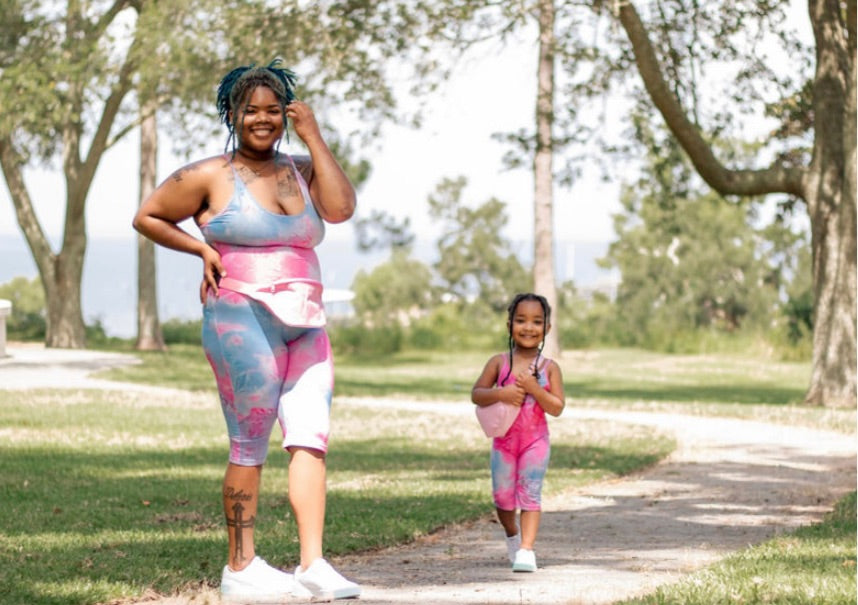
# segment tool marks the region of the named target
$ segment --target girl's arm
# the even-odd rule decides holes
[[[523,403],[525,395],[524,389],[515,384],[508,385],[504,387],[496,387],[503,358],[503,355],[495,355],[489,360],[472,388],[472,402],[479,406],[487,406],[502,401],[510,404],[519,406]]]
[[[338,223],[346,221],[353,215],[356,205],[356,195],[352,185],[321,135],[318,125],[311,109],[304,102],[294,101],[286,107],[286,116],[292,120],[294,130],[306,145],[310,153],[312,169],[308,183],[311,197],[321,217],[329,223]]]
[[[562,379],[562,373],[559,366],[551,360],[543,370],[548,372],[549,389],[544,389],[530,372],[523,372],[517,379],[517,384],[521,385],[526,392],[533,396],[536,401],[545,412],[556,417],[560,415],[565,407],[565,397]]]
[[[205,289],[210,286],[217,294],[217,278],[225,275],[219,254],[205,242],[194,237],[179,227],[179,223],[191,217],[199,215],[205,206],[209,195],[211,178],[212,160],[204,160],[181,168],[168,177],[141,205],[132,222],[133,227],[146,237],[158,244],[179,251],[200,256],[204,263],[204,277],[200,299],[204,301]]]

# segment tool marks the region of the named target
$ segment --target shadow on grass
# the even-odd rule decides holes
[[[166,593],[195,582],[216,586],[225,557],[226,541],[219,495],[226,451],[219,447],[202,447],[168,451],[128,449],[85,451],[53,446],[4,448],[0,462],[0,492],[7,512],[0,520],[3,542],[0,548],[0,585],[4,586],[4,602],[32,605],[84,605],[142,594],[148,588]],[[333,555],[407,542],[449,524],[476,518],[491,509],[488,476],[488,447],[439,449],[432,444],[382,439],[345,442],[329,452],[329,466],[334,485],[338,473],[353,473],[359,478],[378,477],[376,486],[329,490],[325,549]],[[270,556],[272,564],[288,567],[297,563],[298,553],[294,522],[284,491],[285,471],[272,450],[274,469],[267,471],[260,502],[257,545],[260,553]],[[653,463],[650,454],[634,458],[610,448],[556,444],[553,452],[555,473],[575,467],[621,473]],[[430,471],[416,479],[409,472]]]

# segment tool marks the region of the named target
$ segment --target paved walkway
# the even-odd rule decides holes
[[[596,419],[658,427],[675,435],[679,447],[668,459],[643,473],[582,488],[547,501],[537,544],[539,571],[533,574],[513,574],[509,570],[499,526],[488,518],[446,530],[405,546],[338,559],[335,564],[363,585],[362,605],[409,604],[445,605],[606,604],[646,592],[748,545],[758,543],[778,533],[819,520],[841,496],[856,487],[856,447],[854,435],[739,420],[669,414],[579,409],[570,407],[556,423]],[[9,347],[13,357],[0,360],[0,388],[125,388],[129,386],[86,377],[89,371],[131,362],[125,355],[84,351],[50,351]],[[337,405],[424,409],[463,417],[472,415],[471,405],[461,403],[440,405],[367,398],[338,398]],[[145,602],[166,605],[218,603],[217,592],[208,588],[191,594],[148,598]]]

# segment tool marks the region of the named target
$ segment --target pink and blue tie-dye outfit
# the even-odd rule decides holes
[[[301,446],[326,451],[329,431],[329,418],[333,384],[333,365],[321,297],[320,267],[313,248],[324,238],[324,224],[315,209],[304,180],[292,164],[304,201],[304,212],[294,215],[275,214],[261,207],[233,167],[235,187],[233,195],[224,210],[199,227],[207,242],[219,252],[226,275],[219,282],[219,295],[209,292],[203,314],[202,344],[215,376],[230,440],[230,463],[247,466],[261,465],[266,459],[270,435],[275,419],[279,419],[283,434],[283,447]]]
[[[550,456],[549,432],[544,410],[528,393],[515,421],[505,435],[493,439],[490,461],[494,504],[498,509],[512,511],[519,509],[523,511],[541,511],[541,491]],[[501,387],[515,383],[515,376],[511,373],[509,356],[505,354],[497,385]],[[549,388],[547,367],[551,360],[545,360],[537,382],[545,389]]]

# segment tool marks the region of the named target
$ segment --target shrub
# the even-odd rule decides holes
[[[190,344],[199,345],[201,341],[202,319],[189,320],[177,319],[170,319],[162,324],[162,333],[165,344]]]
[[[12,312],[6,319],[7,336],[11,340],[31,341],[36,340],[44,340],[46,333],[45,302],[43,289],[39,277],[29,280],[24,277],[16,277],[9,282],[0,286],[0,298],[12,301]]]

